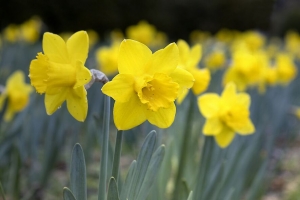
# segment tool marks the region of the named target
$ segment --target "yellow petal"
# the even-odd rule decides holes
[[[175,116],[176,112],[176,108],[174,103],[172,103],[170,107],[166,108],[161,108],[156,111],[148,110],[147,110],[146,114],[147,118],[151,124],[158,126],[160,128],[168,128],[173,123]]]
[[[231,83],[226,84],[224,91],[222,93],[222,99],[225,101],[231,102],[232,100],[232,99],[236,98],[236,86],[233,82],[229,82]]]
[[[84,66],[84,64],[88,55],[89,45],[89,41],[88,34],[84,31],[79,31],[75,33],[67,40],[66,46],[67,44],[67,48],[71,62],[75,64],[76,61],[81,61]]]
[[[214,136],[217,143],[221,148],[225,148],[231,143],[234,138],[235,134],[231,129],[225,128],[224,128],[221,133],[215,136]]]
[[[24,73],[22,71],[18,70],[16,71],[7,79],[6,84],[8,88],[7,87],[8,91],[10,87],[14,87],[14,85],[22,83],[20,84],[24,84],[24,78],[25,80]]]
[[[177,45],[174,43],[172,43],[163,49],[157,51],[153,54],[152,59],[151,65],[147,66],[147,68],[144,72],[151,75],[155,73],[160,73],[169,74],[175,70],[178,64],[179,54]]]
[[[65,63],[69,63],[70,61],[67,50],[65,42],[60,36],[47,32],[45,32],[43,38],[43,50],[45,54],[52,62]]]
[[[173,81],[177,82],[179,84],[178,99],[177,99],[179,104],[182,102],[188,92],[188,88],[189,89],[193,86],[194,82],[194,78],[191,73],[188,72],[188,71],[181,68],[177,67],[170,75]]]
[[[198,64],[201,58],[202,54],[202,49],[200,44],[196,44],[198,45],[193,46],[190,52],[190,56],[188,64],[188,66],[193,67],[197,67]]]
[[[103,93],[111,97],[116,101],[121,102],[127,102],[131,97],[132,96],[136,95],[134,89],[134,78],[132,75],[126,74],[119,74],[113,78],[113,80],[105,84],[101,89]]]
[[[203,92],[208,88],[210,82],[210,78],[211,79],[209,70],[205,68],[206,69],[194,69],[190,71],[194,77],[195,78],[195,82],[192,88],[192,90],[195,95],[198,95]]]
[[[88,108],[88,103],[86,95],[87,94],[86,91],[83,86],[82,86],[69,92],[66,98],[67,102],[67,106],[68,110],[73,117],[77,120],[82,122],[86,119]]]
[[[221,130],[222,132],[223,126],[223,125],[221,121],[217,118],[210,118],[208,119],[207,119],[203,127],[203,134],[206,135],[215,135],[220,134]]]
[[[115,102],[113,111],[115,124],[118,130],[126,130],[131,129],[139,125],[145,121],[147,120],[146,116],[145,111],[146,113],[147,107],[143,104],[142,104],[137,96],[138,95],[133,95],[127,102],[123,103],[117,101]]]
[[[187,95],[189,91],[188,89],[184,90],[183,89],[180,93],[179,91],[179,94],[176,100],[176,101],[178,104],[179,106],[181,104]]]
[[[133,40],[127,39],[128,40],[123,40],[120,46],[118,61],[118,69],[120,74],[129,74],[140,75],[144,74],[144,70],[147,64],[151,58],[152,54],[151,50],[148,47],[141,43]]]
[[[210,118],[218,115],[218,113],[220,106],[220,98],[217,94],[209,93],[208,93],[203,95],[198,98],[198,106],[200,110],[200,111],[205,118]]]
[[[251,101],[251,100],[250,96],[246,93],[241,93],[237,94],[237,97],[239,105],[241,105],[247,108],[248,109],[250,105]]]
[[[183,67],[184,69],[187,61],[188,61],[189,57],[189,47],[187,43],[183,40],[179,39],[177,43],[179,51],[179,65]]]
[[[31,85],[35,87],[36,91],[41,94],[45,92],[47,88],[47,86],[46,82],[48,78],[47,75],[48,65],[49,67],[48,57],[42,54],[43,53],[38,53],[37,59],[31,61],[29,69],[29,76],[31,81]]]
[[[57,91],[53,92],[49,89],[50,92],[47,91],[45,95],[45,103],[46,111],[48,115],[52,115],[59,107],[60,109],[61,104],[65,101],[67,96],[69,92],[69,88],[65,87],[61,88],[56,88],[56,90]],[[56,92],[58,93],[55,93]]]
[[[235,131],[239,134],[242,135],[246,135],[253,134],[255,132],[255,128],[251,120],[250,119],[246,119],[248,120],[245,120],[243,124],[239,127],[235,127]]]
[[[75,89],[79,87],[83,86],[88,83],[89,83],[92,77],[92,75],[89,69],[86,68],[81,61],[77,61],[76,64],[76,82],[74,86],[73,85],[73,89]]]

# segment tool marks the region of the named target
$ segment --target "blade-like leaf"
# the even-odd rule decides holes
[[[188,200],[192,200],[193,198],[193,191],[190,191],[189,195],[187,199]]]
[[[76,200],[76,199],[73,194],[70,190],[69,188],[65,187],[63,189],[63,196],[64,200]]]
[[[137,199],[140,189],[145,177],[151,158],[154,151],[155,146],[156,142],[156,133],[153,129],[147,136],[143,144],[140,152],[137,159],[137,164],[135,172],[133,179],[132,186],[129,192],[129,196],[128,199],[133,199],[131,200]]]
[[[116,181],[114,177],[111,177],[109,183],[108,191],[107,200],[119,200],[119,195]]]
[[[76,143],[73,149],[72,156],[71,164],[70,185],[71,191],[73,191],[75,197],[79,200],[85,200],[87,199],[87,195],[86,176],[86,168],[84,154],[80,144]]]
[[[163,145],[161,145],[155,152],[152,157],[150,163],[149,167],[148,167],[146,175],[141,187],[139,194],[137,197],[137,199],[146,199],[149,193],[151,187],[154,181],[155,181],[159,170],[165,154],[165,146]]]
[[[136,167],[137,164],[135,160],[131,163],[127,176],[126,177],[125,182],[123,186],[121,191],[120,200],[126,200],[128,196],[132,183],[134,174]]]

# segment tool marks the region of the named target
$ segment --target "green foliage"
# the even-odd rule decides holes
[[[80,144],[75,144],[73,150],[71,163],[70,184],[71,191],[73,192],[75,198],[78,199],[85,200],[87,199],[86,172],[86,168],[84,154]]]

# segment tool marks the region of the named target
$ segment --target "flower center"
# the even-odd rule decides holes
[[[147,105],[148,109],[153,110],[151,111],[156,111],[160,108],[167,108],[174,102],[177,97],[179,88],[179,85],[170,78],[170,77],[165,74],[156,74],[152,77],[148,76],[136,80],[136,84],[135,89],[141,102]]]

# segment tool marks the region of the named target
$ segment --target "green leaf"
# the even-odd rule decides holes
[[[1,182],[0,183],[0,195],[1,199],[5,200],[5,195]]]
[[[192,200],[193,198],[193,191],[190,191],[189,195],[187,199],[188,200]]]
[[[64,200],[76,200],[76,199],[73,194],[70,190],[69,188],[65,187],[63,189],[63,196]]]
[[[190,191],[190,189],[189,189],[186,181],[183,180],[179,182],[178,193],[177,193],[179,198],[177,199],[187,199],[189,195]]]
[[[114,177],[111,177],[109,183],[108,191],[107,200],[119,200],[119,195],[116,181]]]
[[[158,173],[162,162],[165,154],[165,146],[163,145],[161,145],[155,152],[152,157],[150,163],[149,167],[148,167],[146,175],[141,187],[141,188],[137,197],[137,199],[146,199],[150,191],[150,189],[153,183],[156,179]]]
[[[140,152],[137,159],[137,164],[133,179],[132,186],[130,189],[128,199],[132,200],[136,200],[140,190],[149,166],[151,159],[156,143],[156,133],[153,129],[147,136],[143,144]]]
[[[125,182],[123,186],[121,191],[120,200],[126,200],[128,196],[132,183],[134,174],[136,167],[137,164],[135,160],[131,163],[127,176],[126,177]]]
[[[73,149],[72,156],[71,164],[70,185],[71,191],[73,191],[75,198],[81,200],[86,200],[87,198],[86,173],[86,168],[84,154],[81,146],[77,143],[74,147]]]

